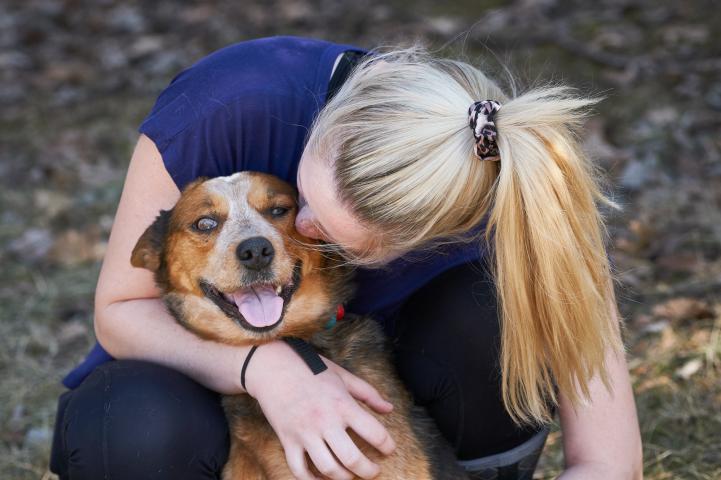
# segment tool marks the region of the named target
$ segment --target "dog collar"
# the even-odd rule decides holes
[[[310,369],[315,376],[328,368],[313,347],[313,346],[304,340],[296,337],[283,337],[282,340],[284,341],[297,353]]]
[[[331,317],[325,325],[325,329],[328,330],[332,328],[336,325],[337,321],[344,319],[345,311],[343,305],[339,304],[335,313]]]

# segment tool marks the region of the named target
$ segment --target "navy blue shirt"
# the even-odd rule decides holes
[[[161,94],[138,130],[155,142],[170,175],[180,189],[196,178],[222,176],[245,170],[267,172],[295,184],[297,169],[309,128],[325,101],[333,66],[338,55],[349,50],[365,52],[358,47],[299,37],[281,36],[240,42],[215,52],[178,74]],[[469,244],[452,244],[426,253],[412,253],[378,270],[359,269],[356,276],[357,294],[347,308],[350,312],[374,315],[390,333],[392,314],[409,295],[440,273],[454,266],[479,259],[481,252],[479,245],[474,242]],[[82,364],[64,379],[65,385],[73,389],[99,364],[112,359],[98,343]]]

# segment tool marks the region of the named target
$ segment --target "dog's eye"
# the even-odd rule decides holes
[[[271,216],[276,217],[281,217],[286,214],[289,210],[288,208],[282,207],[273,207],[270,211]]]
[[[194,226],[197,230],[205,232],[215,229],[219,223],[217,221],[211,218],[207,217],[203,217],[196,221]]]

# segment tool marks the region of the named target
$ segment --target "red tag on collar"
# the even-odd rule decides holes
[[[337,308],[336,316],[336,320],[340,321],[341,320],[344,318],[345,312],[344,306],[341,304],[339,304]]]

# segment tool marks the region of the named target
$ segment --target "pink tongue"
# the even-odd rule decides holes
[[[263,327],[275,324],[281,317],[284,300],[276,294],[274,288],[267,286],[255,286],[253,287],[239,290],[231,294],[232,297],[246,321],[252,325],[258,327]]]

